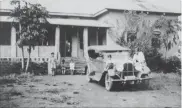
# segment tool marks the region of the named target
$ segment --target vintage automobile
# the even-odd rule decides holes
[[[148,85],[149,83],[149,79],[151,79],[151,76],[150,78],[149,73],[142,73],[140,76],[140,78],[138,75],[140,71],[136,70],[135,66],[134,66],[132,58],[130,56],[130,49],[122,47],[118,45],[113,46],[109,46],[105,45],[107,46],[89,46],[88,49],[88,54],[89,58],[87,61],[86,78],[88,82],[92,82],[94,80],[98,81],[102,84],[105,85],[106,90],[110,91],[114,89],[117,85],[117,87],[122,87],[127,84],[143,84]],[[108,60],[109,58],[108,57],[109,55],[112,56],[111,60]],[[109,61],[111,62],[109,63],[108,61]]]

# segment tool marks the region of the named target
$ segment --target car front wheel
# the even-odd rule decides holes
[[[113,83],[112,78],[107,74],[109,73],[106,73],[105,78],[105,86],[106,90],[110,91],[113,90],[114,86],[114,81]]]
[[[89,73],[90,74],[88,67],[86,70],[86,79],[88,82],[92,82],[93,81],[91,77],[90,79]]]

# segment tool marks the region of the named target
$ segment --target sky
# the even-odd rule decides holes
[[[152,3],[157,4],[165,8],[170,9],[175,11],[179,11],[181,7],[181,0],[147,0],[150,1]]]
[[[28,0],[28,1],[41,3],[44,7],[45,5],[49,11],[60,12],[75,13],[86,13],[93,14],[105,8],[106,7],[134,7],[128,2],[132,1],[136,1],[134,0]],[[139,0],[144,2],[147,1],[156,5],[158,5],[164,8],[165,9],[176,12],[180,12],[180,0]],[[0,0],[0,1],[4,1],[3,2],[0,7],[0,8],[7,9],[5,8],[10,7],[9,2],[11,0]],[[129,5],[127,5],[123,4],[123,2],[127,4]]]

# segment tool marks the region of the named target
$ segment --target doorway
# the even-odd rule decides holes
[[[71,57],[72,47],[72,32],[73,34],[72,29],[71,27],[63,27],[61,28],[60,37],[60,49],[61,57]]]

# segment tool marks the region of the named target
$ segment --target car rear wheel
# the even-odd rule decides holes
[[[114,81],[113,83],[112,78],[107,74],[109,73],[106,73],[105,78],[105,86],[106,90],[110,91],[113,90],[114,86]]]

